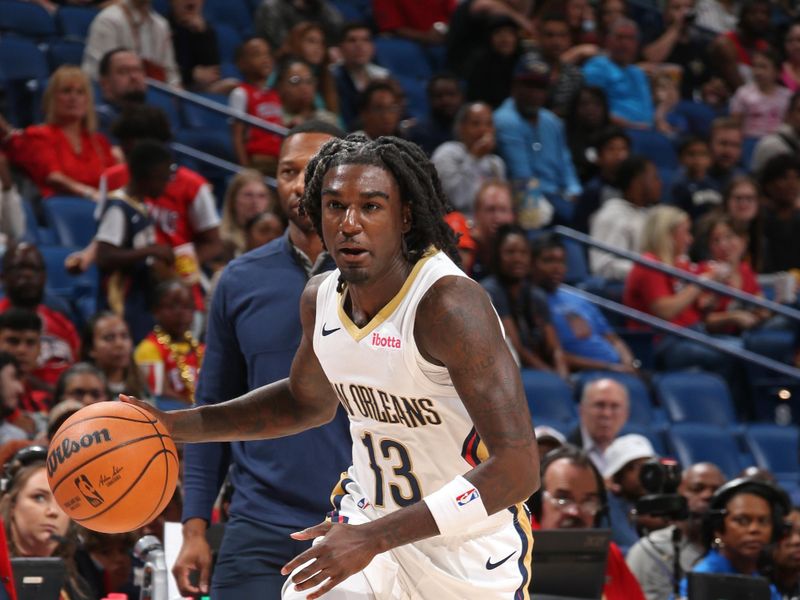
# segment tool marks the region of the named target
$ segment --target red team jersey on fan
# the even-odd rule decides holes
[[[193,171],[184,167],[179,167],[163,193],[158,199],[146,198],[145,203],[149,215],[153,221],[156,228],[156,241],[177,248],[192,243],[196,233],[208,230],[219,225],[219,217],[207,180]],[[126,164],[119,164],[106,170],[103,175],[107,192],[121,188],[127,184],[129,179],[129,172]],[[180,255],[176,257],[176,268],[180,276],[185,279],[190,279],[199,274],[199,266],[195,259],[193,264],[182,259]],[[196,309],[203,310],[203,295],[198,286],[194,284]]]
[[[274,124],[283,125],[281,101],[277,93],[272,89],[262,88],[246,83],[242,83],[231,93],[230,102],[231,107]],[[245,148],[249,155],[259,154],[277,157],[279,154],[282,138],[276,134],[272,134],[260,129],[249,127]]]
[[[36,310],[43,323],[38,368],[31,374],[44,382],[54,386],[62,372],[79,359],[80,339],[74,326],[67,316],[40,303]],[[9,298],[0,299],[0,314],[11,308],[11,304]]]

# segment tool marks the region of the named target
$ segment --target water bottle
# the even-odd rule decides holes
[[[167,570],[164,551],[161,542],[154,535],[146,535],[139,539],[134,547],[134,555],[144,563],[140,595],[139,600],[168,600],[168,587]]]
[[[520,226],[527,230],[538,229],[541,222],[540,207],[542,195],[538,178],[530,178],[523,192],[520,200],[519,213],[519,222]]]

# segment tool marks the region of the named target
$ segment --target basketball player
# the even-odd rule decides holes
[[[464,275],[449,258],[457,255],[453,234],[442,218],[447,204],[434,169],[420,148],[401,139],[353,137],[328,142],[307,167],[304,206],[339,269],[310,280],[300,301],[304,334],[288,379],[262,387],[232,401],[166,414],[124,396],[162,418],[176,441],[192,442],[252,439],[289,435],[330,421],[340,402],[349,414],[354,462],[333,493],[334,509],[325,522],[291,535],[296,539],[317,539],[315,545],[285,564],[284,573],[293,573],[284,587],[284,598],[389,599],[414,598],[458,599],[469,598],[496,599],[527,598],[531,544],[530,521],[521,504],[539,485],[537,446],[518,371],[504,341],[499,320],[482,288]]]

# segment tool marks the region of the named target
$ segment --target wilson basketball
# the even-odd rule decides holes
[[[49,485],[59,506],[77,523],[95,531],[113,533],[132,531],[150,522],[160,514],[172,497],[177,482],[179,463],[176,448],[169,434],[155,417],[133,405],[112,401],[87,405],[64,422],[51,441],[47,457],[47,470]]]

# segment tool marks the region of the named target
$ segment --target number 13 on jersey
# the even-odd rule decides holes
[[[414,504],[423,498],[418,480],[412,470],[412,464],[408,451],[405,446],[393,439],[382,438],[377,445],[386,468],[391,469],[393,475],[392,480],[388,482],[389,492],[393,501],[400,507],[404,507]],[[375,476],[375,491],[373,502],[378,507],[384,506],[384,476],[385,470],[378,463],[376,449],[371,432],[365,432],[361,439],[368,452],[370,466]],[[401,484],[400,479],[405,479],[406,485]]]

